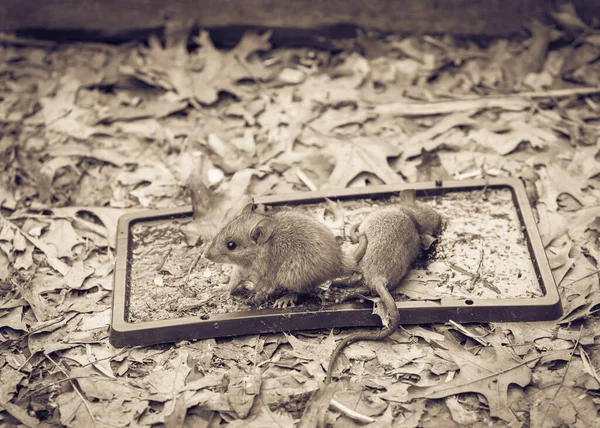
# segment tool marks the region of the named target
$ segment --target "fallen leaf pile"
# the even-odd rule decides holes
[[[73,43],[44,48],[24,41],[0,44],[0,421],[7,426],[195,426],[292,427],[301,418],[310,395],[321,386],[331,351],[347,331],[280,333],[118,349],[108,343],[117,218],[128,211],[189,205],[189,188],[204,189],[191,200],[204,209],[201,225],[187,236],[192,243],[205,236],[250,197],[326,188],[357,187],[389,183],[512,176],[523,179],[564,308],[563,318],[553,322],[407,326],[383,342],[359,342],[347,347],[336,370],[340,377],[325,421],[332,426],[470,426],[593,427],[600,416],[600,121],[600,29],[586,25],[568,3],[555,13],[551,24],[532,23],[526,39],[457,39],[450,36],[401,36],[359,32],[356,39],[324,41],[319,47],[270,46],[270,32],[245,34],[236,45],[222,50],[207,31],[193,32],[193,23],[168,24],[163,39],[152,35],[146,43],[111,44]]]

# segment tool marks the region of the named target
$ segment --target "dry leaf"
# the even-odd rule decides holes
[[[500,323],[495,325],[505,331],[510,331],[514,337],[513,343],[517,345],[529,343],[534,343],[537,339],[548,338],[562,338],[561,335],[562,331],[556,322],[551,321],[549,322],[539,322],[517,323]]]
[[[229,379],[230,379],[227,394],[228,400],[234,410],[240,419],[246,419],[254,403],[255,398],[260,392],[262,380],[260,371],[249,375],[235,366],[230,372]]]
[[[187,54],[187,42],[193,21],[184,19],[167,20],[165,28],[165,46],[163,47],[157,35],[152,34],[148,40],[148,49],[143,51],[143,55],[134,66],[124,65],[120,67],[121,74],[134,77],[150,85],[159,87],[169,90],[175,90],[181,98],[187,99],[193,97],[192,73],[203,66],[203,61],[198,54]]]
[[[71,43],[60,47],[3,34],[3,91],[0,112],[0,176],[0,328],[9,351],[0,360],[0,405],[4,424],[84,426],[293,426],[307,395],[318,389],[301,424],[359,425],[336,410],[327,413],[335,385],[320,389],[335,338],[320,333],[286,339],[280,334],[116,350],[108,344],[117,219],[125,211],[108,207],[178,207],[186,203],[183,187],[191,176],[198,152],[210,153],[195,203],[206,228],[215,230],[254,196],[332,186],[362,186],[390,182],[513,176],[523,178],[561,295],[564,311],[561,321],[498,324],[509,337],[484,336],[470,326],[464,348],[438,333],[448,328],[407,326],[384,342],[360,341],[347,348],[345,356],[357,361],[350,368],[341,401],[377,419],[367,427],[499,424],[485,409],[510,417],[510,411],[533,427],[592,426],[596,423],[599,360],[593,349],[598,340],[600,229],[598,139],[598,35],[567,2],[559,7],[553,19],[562,32],[534,22],[529,40],[493,38],[483,45],[442,35],[403,37],[360,33],[357,39],[318,40],[315,46],[269,48],[268,35],[247,34],[237,47],[220,50],[231,38],[214,43],[204,31],[193,44],[194,20],[167,20],[164,36],[152,35],[146,44]],[[428,276],[411,274],[398,292],[420,300],[439,301],[440,275],[450,267],[437,260],[428,264]],[[331,204],[319,215],[341,237],[346,229],[340,207]],[[474,264],[457,262],[455,275],[470,283]],[[501,93],[504,84],[522,83],[534,90],[518,94]],[[155,289],[177,308],[177,289],[166,286]],[[524,361],[536,378],[526,389],[506,383],[527,381]],[[193,274],[182,291],[191,301],[197,293]],[[416,391],[427,391],[446,400],[412,399]],[[498,276],[502,266],[489,264],[486,249],[484,271]],[[445,229],[445,240],[472,239],[475,235],[457,236]],[[164,266],[164,275],[185,273],[185,269]],[[223,91],[238,98],[216,103]],[[262,374],[245,375],[246,367],[258,367]],[[64,374],[44,356],[55,357]],[[347,220],[359,214],[345,207]],[[73,379],[85,402],[65,377]]]
[[[507,89],[511,90],[515,88],[519,88],[529,73],[539,73],[543,67],[552,33],[552,27],[543,24],[535,18],[530,21],[529,26],[532,36],[526,48],[520,54],[511,56],[502,64],[502,69],[504,76],[504,85]]]
[[[171,400],[172,405],[177,394],[185,390],[185,380],[191,370],[187,363],[188,352],[183,350],[178,350],[175,357],[165,362],[165,364],[157,367],[149,373],[145,380],[147,381],[153,400],[165,402]]]
[[[570,253],[572,248],[572,242],[565,234],[562,237],[555,240],[552,245],[548,246],[546,250],[546,254],[549,260],[550,266],[553,270],[552,272],[556,283],[560,284],[565,276],[573,265],[575,258],[570,257]]]
[[[505,132],[498,134],[485,129],[478,129],[469,133],[469,137],[481,145],[495,150],[499,154],[506,155],[514,151],[521,143],[528,142],[535,148],[542,148],[545,146],[546,142],[538,137],[534,133],[523,130],[518,130]]]
[[[50,227],[47,233],[43,236],[43,240],[50,246],[54,248],[53,255],[59,258],[65,258],[69,259],[73,256],[72,249],[82,241],[73,228],[71,222],[65,219],[56,219],[50,223]]]
[[[331,400],[335,392],[335,384],[324,384],[316,391],[312,394],[304,410],[303,414],[299,422],[296,426],[296,428],[312,428],[317,427],[319,428],[324,427],[324,423],[327,411],[330,405]]]
[[[265,428],[273,426],[280,428],[299,428],[295,424],[295,420],[286,413],[278,412],[273,412],[261,406],[256,414],[244,420],[236,420],[227,424],[228,427],[235,428]]]
[[[40,99],[40,103],[43,108],[43,113],[46,126],[45,130],[49,137],[51,137],[51,132],[68,135],[79,140],[87,140],[93,135],[97,134],[110,135],[113,133],[107,128],[90,126],[94,119],[87,111],[79,107],[75,103],[77,93],[81,85],[79,81],[71,75],[62,76],[58,89],[53,97],[45,97]]]
[[[116,177],[116,181],[122,185],[130,188],[129,195],[134,196],[139,201],[142,206],[147,207],[154,201],[172,195],[177,194],[179,190],[179,185],[172,173],[164,164],[159,164],[154,167],[146,166],[139,168],[132,172],[123,171]]]
[[[138,161],[127,156],[120,154],[114,150],[102,148],[94,148],[79,144],[67,144],[65,145],[57,146],[50,148],[47,152],[49,155],[58,157],[54,159],[59,159],[73,157],[80,157],[94,159],[120,167],[129,164],[133,165],[138,163]],[[54,166],[46,162],[42,171],[43,173],[45,169],[50,169],[54,172],[64,165]],[[54,173],[48,173],[50,179],[54,179]]]
[[[341,147],[336,150],[336,166],[329,178],[327,187],[338,188],[345,188],[355,178],[362,172],[368,172],[373,174],[382,180],[385,184],[391,184],[398,183],[403,181],[399,175],[391,169],[388,163],[388,158],[399,156],[401,149],[395,146],[392,142],[379,139],[375,140],[362,138],[357,138],[350,141],[341,143]]]
[[[5,314],[0,317],[0,327],[9,327],[15,330],[27,331],[27,327],[23,320],[23,307],[19,306],[12,309]]]
[[[457,398],[453,396],[454,397],[446,397],[445,402],[452,416],[452,419],[461,426],[473,424],[478,421],[479,412],[474,411],[466,408],[459,402]]]
[[[30,415],[27,410],[20,407],[12,403],[0,400],[0,406],[4,408],[6,412],[18,420],[24,425],[28,427],[34,427],[39,425],[40,421],[36,418]]]
[[[343,208],[339,200],[334,202],[328,198],[325,199],[327,206],[326,208],[319,209],[318,214],[319,219],[333,232],[337,239],[343,240],[345,237],[345,226],[344,219],[345,217]],[[330,216],[326,214],[330,212]]]
[[[206,104],[211,104],[217,101],[219,92],[224,91],[231,93],[241,98],[242,91],[236,84],[243,79],[250,79],[267,80],[272,76],[272,72],[258,60],[250,58],[258,51],[267,51],[271,46],[268,41],[270,37],[270,31],[259,36],[255,33],[246,32],[235,48],[225,52],[217,50],[210,39],[208,32],[202,30],[196,40],[201,47],[200,54],[204,60],[204,66],[200,72],[191,75],[193,92],[196,99],[200,102]]]
[[[177,99],[180,98],[172,92],[168,92],[163,95],[143,100],[139,105],[127,105],[117,98],[111,99],[112,103],[106,109],[101,111],[97,120],[97,124],[108,124],[120,121],[127,121],[151,118],[160,119],[184,110],[189,106],[186,100]]]
[[[508,404],[507,390],[510,384],[516,384],[524,388],[531,382],[531,370],[524,364],[511,355],[497,340],[492,341],[494,355],[491,359],[474,355],[465,349],[450,335],[446,334],[447,339],[444,343],[448,350],[447,355],[461,367],[459,374],[453,380],[434,386],[422,388],[411,388],[410,398],[441,398],[468,392],[475,392],[486,396],[491,415],[508,421],[514,421],[515,417]]]
[[[583,393],[580,385],[587,376],[582,363],[577,357],[570,358],[570,350],[564,353],[557,358],[571,360],[568,369],[561,364],[560,372],[553,374],[554,370],[541,372],[544,376],[540,378],[539,386],[531,388],[530,396],[531,406],[529,413],[531,426],[537,428],[544,428],[548,427],[557,428],[563,426],[574,426],[579,424],[583,426],[595,426],[597,407],[590,395]]]
[[[373,112],[382,117],[390,117],[400,116],[409,117],[433,115],[461,112],[477,111],[482,109],[501,108],[508,111],[521,111],[530,107],[528,100],[516,98],[496,98],[467,100],[445,101],[426,103],[400,102],[380,105],[373,108]]]
[[[348,408],[352,409],[360,414],[371,417],[380,415],[388,408],[388,404],[377,395],[367,393],[363,390],[361,385],[354,384],[349,390],[337,391],[332,398]]]
[[[164,421],[166,428],[179,428],[183,427],[188,407],[183,393],[175,399],[175,403],[173,408],[171,412],[165,411]]]
[[[545,204],[537,204],[537,209],[539,220],[537,225],[544,247],[547,247],[551,242],[565,233],[567,229],[565,221],[561,215],[555,212],[549,211],[546,208]]]
[[[426,130],[411,136],[402,145],[406,148],[402,156],[406,159],[421,155],[422,149],[432,152],[436,147],[432,147],[428,144],[437,137],[456,127],[471,126],[475,125],[476,121],[467,114],[461,113],[455,113],[443,118],[433,126]],[[438,145],[443,143],[443,139],[438,141]]]
[[[580,319],[584,319],[589,317],[599,311],[600,311],[600,291],[589,289],[587,293],[581,294],[574,298],[571,295],[572,300],[564,303],[563,315],[559,322],[562,324],[568,324]]]
[[[557,199],[562,194],[567,194],[576,199],[581,204],[585,206],[595,205],[597,199],[590,194],[582,192],[582,189],[587,187],[587,180],[580,180],[572,176],[565,170],[551,163],[538,171],[540,178],[540,182],[545,186],[544,191],[540,198],[545,204],[547,209],[552,212],[557,211],[558,207]]]
[[[13,254],[15,255],[13,267],[18,270],[28,270],[33,263],[33,253],[34,247],[31,243],[27,242],[25,246],[24,250],[19,250],[15,247]],[[22,234],[17,235],[22,237]]]
[[[83,260],[78,260],[73,262],[71,268],[65,276],[65,282],[69,288],[74,289],[81,289],[85,279],[94,273],[94,270],[91,268],[84,267]]]
[[[236,172],[228,183],[223,183],[217,192],[209,188],[208,168],[210,164],[206,156],[199,156],[195,168],[189,178],[189,186],[191,195],[193,211],[193,221],[181,227],[189,245],[196,245],[199,239],[206,242],[213,237],[220,228],[240,213],[244,206],[251,202],[251,198],[246,194],[253,176],[258,172],[252,169],[246,169]]]
[[[285,335],[293,350],[289,352],[296,357],[302,359],[324,363],[327,363],[335,347],[335,339],[331,333],[322,343],[311,343],[302,341],[296,338],[292,335]]]
[[[440,180],[444,181],[453,178],[444,167],[438,153],[436,152],[422,152],[421,160],[420,164],[416,166],[417,172],[417,182],[428,182]]]
[[[396,418],[396,424],[400,424],[404,428],[416,428],[420,426],[420,421],[425,411],[427,400],[420,400],[410,404],[401,404],[400,409],[401,414]]]
[[[549,13],[552,17],[561,27],[574,34],[585,31],[589,28],[579,17],[573,3],[569,2],[565,2],[557,6],[558,11]]]
[[[222,169],[226,174],[232,174],[246,168],[251,167],[254,163],[252,158],[254,154],[252,149],[249,150],[241,149],[232,141],[231,145],[226,143],[215,134],[209,134],[208,139],[208,146],[212,153],[211,159],[215,165]],[[248,139],[252,139],[250,143],[245,144],[246,146],[253,145],[254,142],[252,132],[248,130]]]

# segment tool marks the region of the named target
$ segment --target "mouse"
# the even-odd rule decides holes
[[[400,192],[400,203],[397,207],[412,218],[417,228],[420,236],[420,243],[421,249],[427,251],[436,240],[442,228],[443,219],[437,211],[427,204],[417,202],[415,189],[407,189]]]
[[[330,359],[325,384],[330,384],[336,359],[345,347],[351,343],[360,340],[381,340],[387,338],[398,329],[400,316],[396,303],[390,292],[399,286],[415,260],[425,248],[429,248],[441,230],[442,218],[434,209],[427,205],[416,202],[414,191],[409,190],[400,203],[376,208],[358,225],[353,226],[351,235],[354,241],[358,241],[359,245],[354,254],[354,259],[362,275],[363,281],[369,290],[380,297],[384,315],[382,319],[385,328],[378,331],[360,332],[352,334],[342,340],[336,347]]]
[[[262,303],[279,288],[285,290],[286,294],[275,301],[274,307],[283,308],[296,305],[298,295],[315,293],[319,285],[336,278],[352,275],[356,270],[356,265],[351,256],[345,254],[332,232],[317,219],[296,210],[276,210],[270,211],[258,210],[254,204],[248,204],[240,214],[221,229],[212,240],[203,256],[214,262],[234,264],[237,269],[230,281],[230,291],[234,289],[240,281],[251,281],[254,285],[253,303]]]

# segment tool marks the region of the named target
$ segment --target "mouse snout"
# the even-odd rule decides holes
[[[215,249],[215,246],[210,243],[208,247],[205,250],[203,254],[203,257],[211,261],[216,261],[214,260],[217,256],[217,253]]]

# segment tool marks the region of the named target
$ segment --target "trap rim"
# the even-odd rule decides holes
[[[328,305],[312,305],[283,309],[267,309],[219,314],[215,314],[133,323],[127,321],[127,306],[129,285],[128,267],[131,256],[130,245],[130,228],[135,222],[165,220],[192,216],[192,206],[136,212],[121,216],[118,223],[110,337],[110,343],[116,347],[158,344],[186,340],[338,327],[362,327],[381,326],[380,318],[372,313],[372,305],[360,302]],[[461,323],[478,322],[523,322],[555,320],[562,316],[562,307],[559,295],[523,184],[519,179],[510,177],[441,182],[405,183],[354,189],[327,189],[314,192],[301,192],[284,195],[274,195],[256,198],[256,202],[271,205],[294,205],[319,202],[326,198],[342,200],[347,199],[374,198],[396,193],[409,189],[415,189],[418,196],[438,196],[450,191],[462,191],[507,188],[511,190],[515,207],[522,225],[528,248],[540,287],[544,293],[542,297],[523,299],[516,298],[498,299],[442,299],[435,301],[417,301],[397,302],[401,324],[445,323],[451,320]]]

